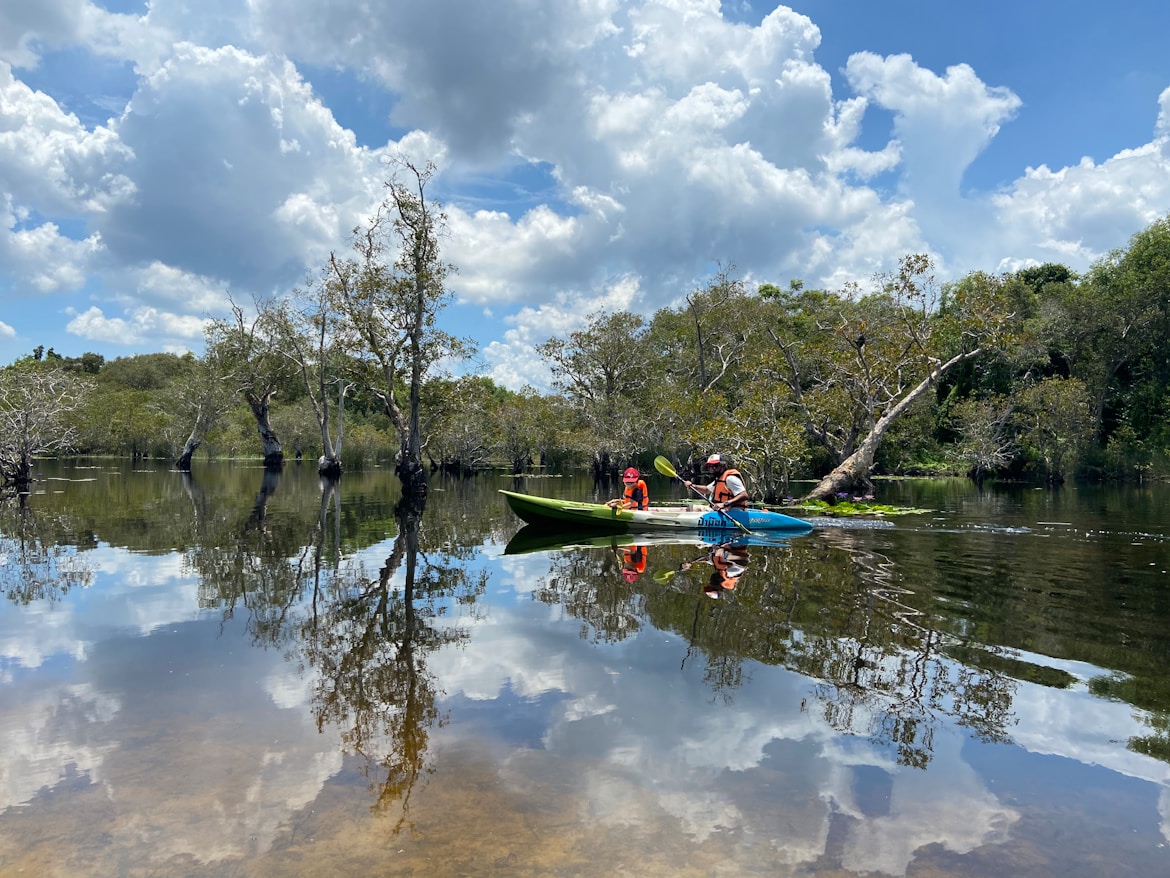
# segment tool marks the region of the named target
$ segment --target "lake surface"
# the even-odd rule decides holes
[[[883,482],[876,500],[930,510],[877,522],[818,520],[811,534],[738,548],[679,541],[580,540],[568,546],[530,537],[496,492],[501,487],[550,496],[605,499],[587,478],[437,480],[421,522],[395,513],[399,485],[390,472],[347,473],[336,490],[324,490],[309,465],[269,478],[259,467],[197,463],[192,479],[159,467],[98,463],[88,466],[46,464],[27,505],[0,505],[0,875],[71,876],[625,875],[632,876],[1168,876],[1170,864],[1170,487],[976,487],[962,480]],[[715,564],[741,575],[714,591]],[[650,481],[655,500],[677,490],[664,480]]]

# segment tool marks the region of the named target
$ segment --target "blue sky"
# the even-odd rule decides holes
[[[901,0],[795,0],[788,5],[708,0],[431,0],[384,0],[363,18],[361,0],[103,0],[0,1],[0,363],[44,345],[66,355],[201,350],[203,322],[227,314],[227,295],[240,302],[284,294],[304,279],[377,205],[391,155],[434,161],[440,169],[431,189],[451,218],[445,256],[458,267],[443,328],[477,341],[480,355],[469,366],[510,387],[544,386],[548,374],[533,348],[551,335],[572,331],[600,308],[651,313],[705,284],[715,263],[732,264],[748,283],[796,279],[833,289],[868,280],[909,252],[930,252],[943,279],[1055,260],[1080,271],[1170,209],[1170,4],[1149,0],[1106,5],[1072,0],[954,4]]]

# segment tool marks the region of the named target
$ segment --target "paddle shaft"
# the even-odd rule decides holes
[[[724,510],[715,507],[711,497],[694,486],[687,483],[668,460],[660,456],[654,460],[655,467],[660,473],[679,480],[698,496],[702,497],[713,510],[718,512],[725,518],[746,534],[753,535],[750,530]]]

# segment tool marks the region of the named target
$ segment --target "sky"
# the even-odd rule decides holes
[[[380,0],[0,0],[0,365],[44,346],[66,356],[201,351],[205,321],[229,315],[229,298],[243,305],[288,293],[338,251],[383,198],[397,155],[439,169],[427,190],[449,217],[442,257],[456,267],[441,328],[476,342],[478,354],[456,370],[484,374],[512,389],[548,387],[549,373],[534,346],[582,327],[600,311],[627,310],[648,316],[704,286],[721,265],[746,282],[839,289],[892,268],[907,253],[930,253],[941,280],[1053,261],[1080,272],[1170,210],[1170,4],[1157,0],[1105,4],[1083,0],[988,0],[963,4],[902,0],[794,0],[788,6],[742,0]]]

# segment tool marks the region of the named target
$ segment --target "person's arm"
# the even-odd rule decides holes
[[[710,485],[698,485],[693,482],[684,480],[684,484],[690,489],[694,489],[706,494],[709,498],[711,496],[714,485],[713,481]]]

